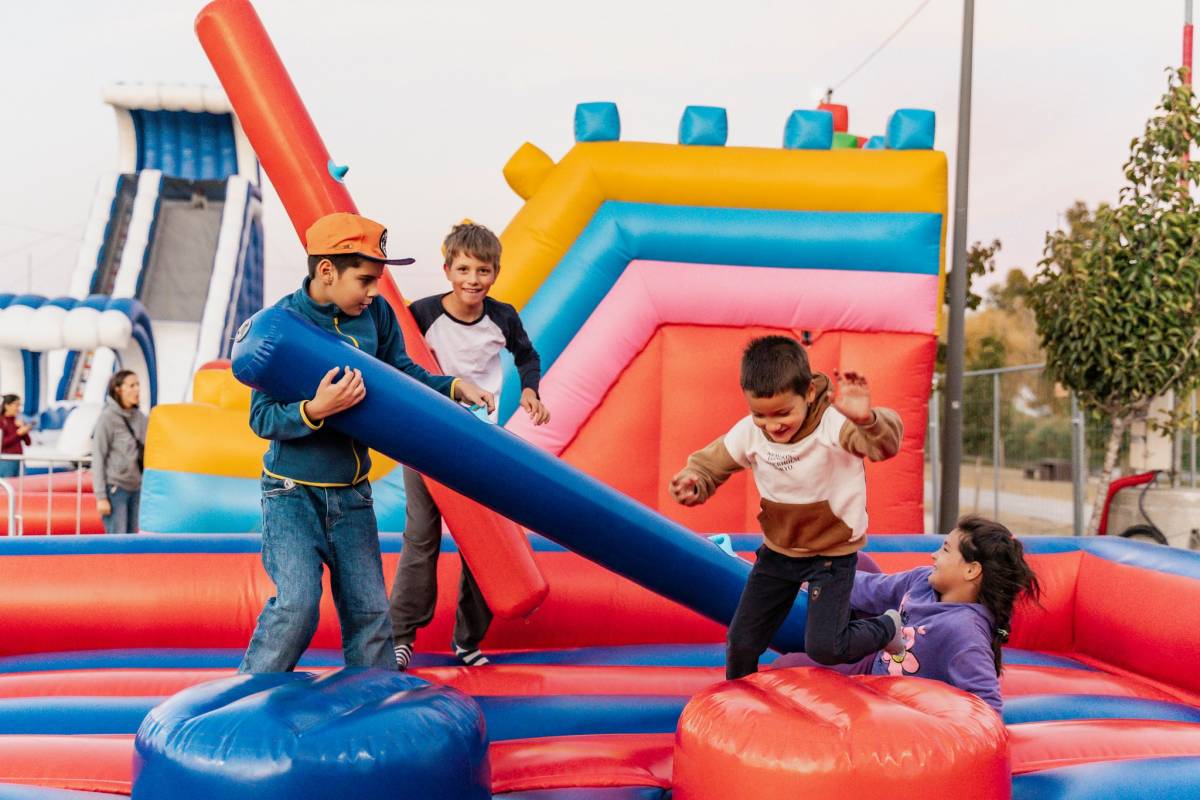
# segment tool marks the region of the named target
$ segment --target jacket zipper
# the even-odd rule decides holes
[[[357,348],[361,349],[359,343],[356,338],[341,331],[339,324],[339,317],[335,315],[333,318],[333,322],[335,330],[339,335],[347,339]]]

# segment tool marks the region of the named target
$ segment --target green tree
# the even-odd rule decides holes
[[[985,297],[973,291],[972,287],[976,279],[994,272],[996,267],[995,258],[1002,246],[1000,240],[993,240],[988,246],[977,241],[968,248],[967,257],[967,290],[965,306],[968,311],[978,310]],[[935,371],[941,374],[946,374],[946,341],[939,339],[935,359]],[[950,303],[950,273],[953,269],[948,269],[943,288],[943,306],[948,310]],[[975,368],[968,365],[967,369]]]
[[[1018,313],[1024,309],[1026,300],[1030,287],[1030,279],[1020,268],[1012,268],[1006,275],[1005,284],[995,285],[989,288],[986,303],[991,307],[1010,313]]]
[[[966,308],[972,311],[977,310],[984,300],[983,296],[972,290],[975,280],[995,271],[996,267],[996,256],[1002,248],[1000,240],[993,240],[990,244],[985,245],[977,241],[968,248],[967,257],[967,285]],[[953,270],[949,269],[944,283],[943,302],[947,308],[950,304],[950,274]]]
[[[1100,206],[1090,215],[1080,203],[1068,211],[1067,229],[1048,233],[1043,257],[1027,298],[1036,315],[1038,331],[1053,376],[1075,392],[1086,409],[1112,422],[1100,478],[1102,488],[1109,483],[1124,434],[1131,419],[1146,415],[1152,399],[1164,393],[1194,387],[1200,374],[1200,210],[1190,194],[1200,183],[1200,163],[1188,158],[1191,142],[1200,137],[1200,107],[1190,87],[1173,71],[1166,92],[1140,138],[1133,139],[1124,169],[1125,182],[1116,207]],[[1099,491],[1088,530],[1095,533],[1105,491]],[[1179,424],[1178,420],[1156,421],[1165,427]]]

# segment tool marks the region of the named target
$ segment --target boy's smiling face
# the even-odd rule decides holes
[[[496,267],[492,264],[465,253],[454,254],[452,261],[444,266],[445,275],[451,284],[453,296],[464,310],[478,311],[497,277]]]
[[[765,432],[770,440],[780,443],[788,443],[800,429],[807,415],[809,405],[815,397],[815,387],[810,385],[808,392],[803,396],[788,390],[766,397],[758,397],[747,391],[745,394],[754,424]]]

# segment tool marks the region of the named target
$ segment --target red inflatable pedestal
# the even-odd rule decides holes
[[[998,715],[979,699],[938,682],[886,676],[846,676],[820,669],[788,669],[763,672],[738,681],[723,682],[693,697],[681,716],[676,739],[673,781],[674,800],[719,800],[752,796],[757,800],[846,800],[850,797],[968,797],[975,800],[1012,797],[1006,730]]]

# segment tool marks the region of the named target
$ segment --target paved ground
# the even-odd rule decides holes
[[[959,499],[960,514],[974,513],[997,518],[1019,534],[1071,535],[1073,531],[1073,516],[1072,487],[1069,482],[1032,481],[1024,478],[1020,470],[1001,470],[1001,489],[998,494],[993,489],[993,473],[991,469],[976,470],[971,466],[963,470]],[[926,509],[932,508],[932,490],[927,471],[925,490]],[[1085,523],[1090,511],[1094,487],[1090,485],[1084,512]],[[926,531],[932,530],[932,515],[926,513]]]

